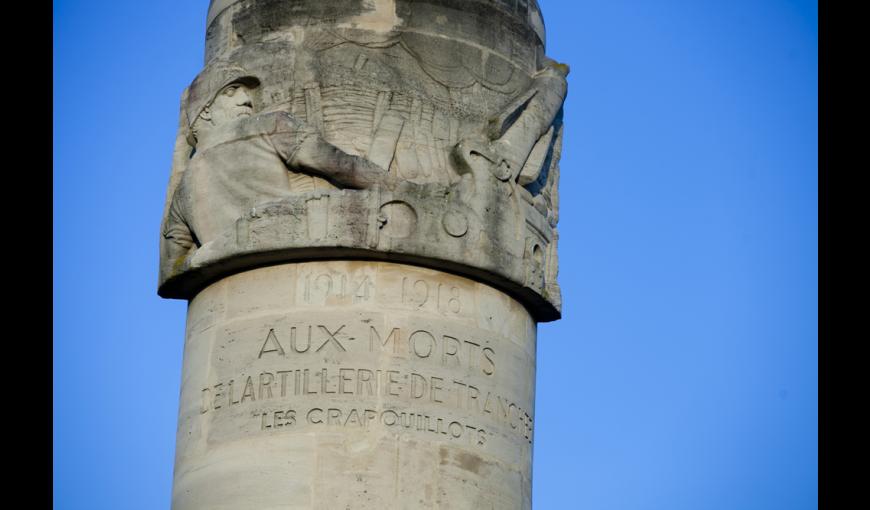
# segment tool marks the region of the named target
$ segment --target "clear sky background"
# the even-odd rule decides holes
[[[818,508],[817,196],[818,2],[793,0],[540,0],[547,27],[549,57],[571,64],[561,182],[560,251],[564,320],[539,326],[534,475],[535,509],[797,510]],[[202,67],[207,0],[54,0],[54,496],[56,509],[108,510],[169,508],[186,303],[157,298],[158,233],[167,185],[181,93]]]

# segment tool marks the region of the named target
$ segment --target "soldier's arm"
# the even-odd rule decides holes
[[[291,115],[285,112],[273,112],[261,115],[257,121],[265,125],[272,145],[285,162],[291,169],[325,178],[340,187],[358,189],[368,188],[376,184],[380,184],[392,187],[395,181],[387,171],[365,158],[348,154],[325,140],[322,136]]]
[[[319,135],[315,133],[310,133],[302,139],[288,164],[292,167],[308,173],[319,175],[342,187],[361,189],[368,188],[376,184],[381,184],[389,186],[393,184],[390,174],[384,169],[364,158],[348,154],[326,141]]]

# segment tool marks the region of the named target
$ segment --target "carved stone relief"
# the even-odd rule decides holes
[[[544,57],[544,25],[535,0],[334,0],[213,0],[209,11],[205,68],[183,94],[180,123],[162,228],[159,292],[164,297],[189,299],[211,281],[245,268],[285,261],[336,258],[369,258],[428,266],[484,280],[512,295],[526,306],[538,322],[560,317],[561,299],[557,280],[558,164],[562,140],[562,106],[566,96],[568,67]]]

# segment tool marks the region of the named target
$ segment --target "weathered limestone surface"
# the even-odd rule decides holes
[[[524,0],[214,0],[208,14],[206,67],[184,94],[175,161],[169,187],[162,241],[160,295],[189,300],[203,285],[242,268],[279,261],[350,257],[400,261],[444,269],[490,282],[524,302],[539,322],[558,319],[562,302],[557,280],[558,163],[562,137],[561,109],[566,93],[567,67],[545,57],[543,23],[536,2]],[[233,79],[248,98],[246,109],[223,124],[210,101]],[[276,168],[270,173],[248,171],[254,160],[258,168]]]
[[[515,300],[490,286],[439,271],[385,262],[335,261],[277,265],[236,274],[207,287],[190,302],[186,335],[173,502],[174,509],[400,509],[423,508],[503,509],[530,508],[536,325],[527,310]]]
[[[173,497],[173,509],[507,509],[531,507],[536,324],[561,317],[561,296],[558,284],[558,185],[568,67],[545,57],[543,21],[536,0],[212,0],[207,17],[205,66],[182,95],[179,125],[161,229],[158,294],[189,301]]]

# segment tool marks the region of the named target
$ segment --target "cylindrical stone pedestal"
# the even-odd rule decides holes
[[[530,509],[536,337],[536,323],[521,303],[488,285],[439,271],[395,263],[367,261],[331,261],[283,264],[240,272],[207,286],[191,300],[188,311],[173,493],[173,510],[362,509]]]

